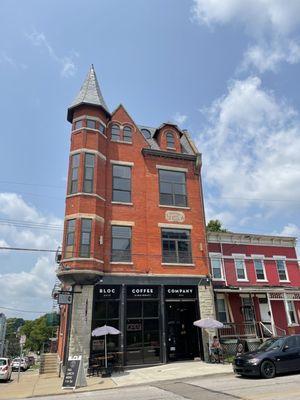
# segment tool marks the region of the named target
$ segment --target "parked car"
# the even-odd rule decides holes
[[[273,378],[276,374],[281,373],[293,372],[300,371],[300,335],[290,335],[290,336],[270,338],[260,345],[257,350],[245,353],[234,358],[233,365],[234,373],[241,375],[256,376],[260,376],[264,378]]]
[[[12,369],[13,371],[17,371],[19,368],[19,364],[20,366],[20,370],[23,371],[27,370],[28,368],[28,364],[27,364],[25,359],[23,358],[15,358],[12,363]]]
[[[10,359],[8,358],[0,358],[0,380],[8,381],[11,379],[12,369],[12,364]]]

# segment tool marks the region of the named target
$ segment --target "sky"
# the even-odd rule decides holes
[[[300,0],[132,0],[125,2],[121,0],[29,0],[25,1],[1,0],[0,5],[1,20],[0,31],[0,105],[2,126],[0,132],[0,247],[17,247],[55,250],[61,244],[70,138],[70,125],[66,119],[67,108],[77,94],[90,66],[94,64],[103,95],[111,112],[122,102],[136,123],[155,127],[170,119],[189,131],[203,156],[203,186],[207,219],[220,219],[226,229],[238,232],[300,236],[300,98],[299,83],[300,61]],[[34,253],[1,249],[0,254],[0,308],[9,317],[35,318],[52,308],[51,292],[55,281],[54,253]]]

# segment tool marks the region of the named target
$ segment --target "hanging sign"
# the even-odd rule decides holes
[[[73,296],[70,292],[60,292],[62,293],[58,293],[58,298],[57,300],[59,305],[66,305],[66,304],[70,305],[72,304]]]
[[[157,298],[158,296],[158,287],[156,286],[147,286],[138,285],[134,286],[127,286],[127,298]]]
[[[196,292],[196,286],[165,286],[165,298],[195,298],[197,297]]]

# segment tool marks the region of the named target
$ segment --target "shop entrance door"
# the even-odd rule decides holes
[[[196,310],[197,302],[194,300],[190,301],[186,301],[166,301],[166,315],[167,337],[167,355],[168,361],[175,361],[191,359],[199,355],[199,345],[197,328],[192,324],[197,318],[197,314]]]

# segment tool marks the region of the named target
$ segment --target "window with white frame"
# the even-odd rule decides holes
[[[235,258],[235,260],[234,260],[236,272],[237,280],[247,280],[246,268],[245,267],[244,259],[240,258]]]
[[[287,301],[288,314],[289,324],[297,324],[297,320],[295,308],[294,303],[293,301]]]
[[[226,303],[224,297],[220,295],[218,295],[217,298],[217,305],[218,321],[225,323],[229,322],[228,321],[228,316]]]
[[[211,262],[212,274],[212,278],[218,280],[222,280],[224,279],[223,274],[222,262],[222,258],[220,257],[215,256],[211,256]]]
[[[259,281],[265,281],[266,279],[264,267],[263,260],[261,259],[254,259],[254,266],[256,275],[256,279]]]
[[[276,262],[277,269],[280,281],[286,281],[288,280],[286,268],[285,260],[281,259],[277,259]]]

